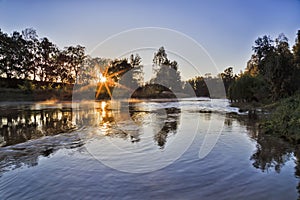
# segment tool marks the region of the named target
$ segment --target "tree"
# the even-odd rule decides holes
[[[261,38],[260,37],[256,40],[255,41],[255,46],[252,47],[253,50],[258,61],[258,66],[260,73],[264,75],[266,73],[267,69],[265,69],[265,67],[264,63],[268,56],[272,53],[273,53],[275,48],[274,47],[273,43],[274,41],[270,38],[271,37],[266,35]]]
[[[40,63],[39,48],[40,43],[35,29],[31,28],[27,28],[21,32],[23,37],[26,41],[26,46],[30,54],[30,61],[27,66],[27,68],[29,75],[34,80],[36,80],[39,67]]]
[[[298,30],[297,35],[297,37],[295,41],[295,46],[294,44],[293,48],[294,62],[296,67],[299,69],[300,67],[300,30]]]
[[[233,69],[232,67],[228,67],[228,68],[224,70],[224,72],[220,74],[221,77],[223,81],[226,93],[228,96],[228,90],[231,85],[234,81],[235,78],[233,73]]]
[[[273,64],[273,68],[270,74],[270,81],[272,89],[273,97],[276,100],[283,97],[287,97],[293,94],[294,90],[295,90],[293,86],[292,79],[294,73],[293,60],[293,56],[289,48],[288,40],[286,36],[284,34],[280,34],[276,40],[275,39],[276,44],[275,49],[275,56],[271,62]]]
[[[235,80],[233,84],[229,87],[228,93],[229,99],[232,101],[245,102],[250,102],[254,101],[259,102],[266,101],[267,98],[268,100],[268,94],[270,94],[268,85],[267,83],[261,75],[257,76],[252,76],[247,72],[240,74]]]
[[[10,64],[11,60],[10,56],[11,57],[12,56],[11,45],[12,41],[10,37],[5,33],[2,32],[0,28],[0,75],[3,75],[7,78],[11,78],[12,74],[12,69]]]
[[[154,54],[153,63],[153,67],[155,75],[155,77],[150,80],[151,85],[152,84],[159,84],[164,86],[174,92],[182,92],[183,86],[183,82],[182,84],[180,73],[178,70],[178,64],[176,61],[172,61],[172,62],[168,59],[164,47],[160,47],[162,48],[159,48],[158,52]]]
[[[209,91],[207,86],[205,82],[205,80],[202,76],[198,76],[192,79],[188,80],[189,85],[190,84],[194,91],[196,95],[196,96],[201,97],[209,97]]]
[[[66,56],[66,51],[62,51],[58,52],[55,58],[55,62],[57,73],[58,79],[63,83],[72,83],[73,79],[72,75],[71,74],[70,67],[68,67],[68,60],[69,62],[67,55]]]
[[[252,58],[247,62],[246,71],[252,76],[257,76],[259,74],[258,63],[258,56],[254,54],[250,57]]]
[[[55,62],[55,58],[58,52],[58,47],[57,49],[56,45],[49,41],[49,39],[45,37],[46,38],[43,38],[39,44],[39,49],[38,53],[40,58],[39,77],[41,81],[53,81],[57,79],[57,72]]]
[[[70,79],[69,82],[74,83],[83,63],[86,56],[85,55],[85,47],[78,45],[75,47],[71,46],[65,48],[65,53],[67,60],[67,64],[63,66],[67,67],[67,65],[70,69],[69,70],[70,73],[73,73],[74,71],[74,75],[69,77],[72,77],[73,80]]]
[[[129,63],[127,59],[116,59],[112,61],[110,66],[108,70],[108,75],[112,75],[115,74],[112,78],[115,82],[119,82],[122,85],[128,89],[134,89],[138,88],[139,85],[137,80],[134,77],[134,67],[133,65]],[[139,62],[135,63],[137,64],[141,63]]]
[[[298,30],[297,35],[294,46],[293,47],[293,59],[295,71],[293,78],[294,85],[297,90],[300,90],[300,30]]]
[[[141,86],[144,84],[144,79],[143,66],[141,64],[141,58],[137,53],[135,56],[132,54],[131,53],[130,59],[130,63],[133,69],[132,68],[133,72],[132,77],[140,87]]]
[[[1,48],[0,53],[1,71],[0,69],[1,74],[5,74],[6,79],[7,78],[27,78],[28,76],[28,71],[26,67],[29,65],[31,55],[27,48],[26,43],[26,42],[22,37],[20,33],[15,31],[10,38],[8,35],[1,32],[0,35],[0,44]]]
[[[258,38],[255,42],[255,46],[253,47],[254,55],[252,55],[252,59],[248,62],[251,70],[255,67],[257,67],[259,72],[270,85],[271,93],[273,100],[289,96],[295,91],[295,86],[294,88],[292,82],[294,70],[292,60],[293,62],[293,56],[289,49],[288,39],[286,38],[284,34],[280,34],[275,41],[275,46],[273,40],[268,36],[263,36],[262,38]]]
[[[164,47],[160,47],[158,51],[159,52],[154,53],[153,63],[158,66],[162,65],[163,64],[169,64],[169,61],[167,57],[167,53],[165,51]]]

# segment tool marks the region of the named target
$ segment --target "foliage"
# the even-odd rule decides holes
[[[188,80],[188,82],[194,90],[196,95],[196,96],[201,97],[199,96],[204,97],[209,97],[209,91],[207,86],[205,82],[205,80],[202,76],[198,76],[192,79]]]
[[[112,61],[109,67],[108,71],[108,75],[116,74],[112,77],[113,78],[115,82],[121,82],[119,83],[129,89],[135,89],[139,87],[143,80],[142,77],[143,76],[142,71],[141,59],[139,55],[137,54],[136,56],[132,55],[130,57],[130,61],[127,60],[129,59],[116,59]]]
[[[188,80],[187,83],[189,83],[194,90],[196,96],[207,97],[212,97],[211,95],[216,95],[223,96],[224,90],[225,88],[225,92],[228,98],[229,96],[229,90],[230,86],[235,82],[236,77],[233,73],[233,69],[232,67],[228,67],[221,73],[216,77],[212,77],[211,74],[206,74],[205,77],[201,76],[198,76],[194,78]],[[214,90],[215,91],[208,91],[210,90]],[[214,93],[210,94],[210,92]],[[210,86],[210,88],[207,87]]]
[[[293,75],[295,72],[295,68],[293,62],[293,55],[289,48],[288,40],[284,34],[280,34],[275,40],[275,45],[273,40],[268,36],[259,37],[255,42],[255,46],[253,47],[254,53],[248,63],[249,70],[252,74],[256,66],[258,71],[269,84],[270,88],[271,96],[273,100],[277,100],[281,98],[287,97],[291,95],[295,92],[295,88],[293,84]]]
[[[22,85],[18,85],[20,89],[27,93],[31,93],[32,92],[36,89],[36,85],[33,83],[31,82],[33,81],[25,80],[24,84]]]
[[[300,89],[300,36],[300,29],[297,35],[296,43],[293,47],[293,52],[290,51],[288,40],[284,34],[280,34],[274,41],[270,36],[259,37],[255,42],[255,44],[252,48],[254,52],[247,64],[245,73],[241,73],[236,79],[229,89],[229,98],[234,101],[244,101],[248,102],[253,101],[264,101],[269,98],[275,101],[291,96],[298,90]]]
[[[300,66],[300,30],[298,30],[297,35],[297,37],[295,41],[295,45],[293,47],[294,61],[296,68],[298,68],[299,70]]]
[[[155,74],[155,77],[150,80],[151,85],[152,84],[159,84],[164,86],[174,92],[182,92],[183,88],[183,83],[181,80],[181,76],[179,71],[178,70],[178,63],[175,61],[171,61],[167,58],[167,54],[163,46],[154,54],[153,63],[153,70]]]
[[[233,68],[231,67],[229,67],[225,69],[223,73],[220,74],[220,76],[223,81],[227,97],[229,96],[229,92],[228,92],[230,87],[234,82],[235,78],[236,78],[233,73]]]
[[[63,50],[59,50],[57,46],[46,37],[39,39],[35,30],[31,28],[27,28],[20,33],[16,31],[10,36],[0,30],[0,77],[11,79],[14,78],[21,79],[25,79],[54,82],[74,83],[85,57],[85,48],[79,45],[67,47]]]
[[[269,88],[267,83],[263,78],[261,75],[257,76],[253,76],[249,73],[248,72],[241,74],[229,88],[229,98],[231,101],[246,102],[250,102],[254,101],[259,102],[265,101],[268,97],[269,92],[268,88]]]
[[[272,113],[270,117],[263,122],[260,125],[264,133],[270,134],[274,134],[284,138],[291,142],[296,143],[300,143],[300,131],[299,133],[300,127],[300,95],[298,94],[290,97],[280,101],[277,106],[275,111]]]
[[[175,94],[168,88],[159,84],[152,84],[150,83],[136,89],[131,96],[133,98],[138,98],[145,99],[150,98],[154,99],[159,98],[177,98]]]

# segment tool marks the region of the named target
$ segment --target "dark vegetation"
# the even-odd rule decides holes
[[[210,74],[195,77],[186,81],[181,80],[178,62],[169,60],[164,47],[159,48],[154,54],[152,67],[154,74],[153,78],[148,82],[144,82],[142,59],[139,55],[132,55],[128,58],[119,59],[93,58],[87,55],[84,47],[79,45],[66,47],[61,49],[47,38],[39,38],[35,30],[31,28],[23,30],[21,34],[16,31],[9,35],[0,31],[0,100],[12,101],[21,100],[44,100],[48,99],[71,100],[74,84],[84,89],[81,93],[93,93],[91,99],[110,99],[112,91],[121,86],[123,93],[130,93],[132,98],[170,98],[196,96],[212,97],[210,83],[220,83],[224,84],[225,92],[232,104],[240,106],[242,111],[256,112],[257,108],[265,109],[272,113],[261,124],[261,128],[265,133],[276,134],[299,144],[300,117],[299,113],[300,73],[300,30],[298,31],[294,45],[290,48],[288,40],[284,34],[280,34],[275,40],[266,35],[258,38],[252,48],[253,54],[247,64],[245,71],[238,74],[233,74],[233,68],[229,67],[215,77]],[[106,79],[105,88],[99,79],[98,70]],[[97,85],[91,85],[92,80],[96,80]]]
[[[154,54],[153,65],[154,77],[148,82],[144,82],[142,60],[139,55],[132,55],[128,58],[119,59],[95,58],[86,55],[84,47],[79,45],[66,47],[61,49],[46,37],[39,38],[35,29],[29,28],[19,32],[15,31],[10,35],[0,30],[0,92],[6,94],[1,100],[11,101],[18,100],[45,100],[50,97],[62,100],[71,100],[72,87],[75,83],[83,87],[89,85],[92,79],[99,78],[95,70],[105,71],[107,67],[106,75],[111,79],[110,84],[106,87],[96,87],[96,91],[100,90],[100,93],[96,95],[95,99],[107,99],[111,98],[107,90],[113,91],[116,86],[124,85],[126,89],[132,92],[139,88],[144,87],[148,89],[140,89],[133,95],[137,98],[167,98],[174,97],[167,91],[170,90],[177,94],[184,94],[183,96],[201,96],[210,97],[209,91],[206,85],[206,81],[213,81],[220,82],[220,76],[224,74],[226,90],[229,87],[228,76],[232,76],[232,67],[217,77],[207,75],[204,77],[199,77],[186,81],[182,81],[177,62],[169,60],[163,46]],[[63,99],[56,93],[65,93],[69,93],[64,95]],[[38,93],[50,94],[52,95],[37,95]],[[32,98],[32,96],[39,96],[39,98]]]
[[[253,54],[247,64],[246,70],[237,76],[235,76],[233,81],[228,90],[228,96],[233,103],[240,106],[245,110],[249,110],[249,113],[255,111],[259,108],[265,110],[270,114],[266,115],[260,122],[260,128],[262,133],[275,135],[285,139],[292,143],[299,144],[300,142],[300,55],[300,30],[299,30],[296,37],[295,43],[291,50],[289,46],[288,39],[282,34],[274,40],[269,36],[260,37],[255,41],[255,45],[253,47]]]

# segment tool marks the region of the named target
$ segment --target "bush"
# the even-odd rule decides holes
[[[36,89],[36,85],[31,81],[27,80],[25,80],[23,85],[18,84],[20,85],[17,86],[22,90],[27,93],[31,93],[32,92]]]
[[[286,139],[291,142],[294,143],[300,143],[300,95],[296,95],[280,101],[277,107],[273,113],[265,120],[260,124],[260,128],[261,127],[263,132],[267,134],[274,134]]]
[[[254,101],[259,102],[263,102],[268,98],[268,94],[270,94],[268,85],[261,76],[253,76],[248,73],[243,73],[245,74],[240,75],[240,77],[236,79],[234,83],[229,87],[229,97],[231,101],[244,102],[252,102]]]

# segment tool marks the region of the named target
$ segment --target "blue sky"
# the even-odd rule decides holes
[[[290,40],[290,44],[294,43],[297,30],[300,29],[300,0],[294,0],[205,0],[192,1],[162,0],[141,1],[135,0],[106,0],[98,1],[88,0],[84,1],[74,0],[55,0],[49,1],[19,0],[0,0],[0,27],[4,32],[11,33],[15,30],[20,31],[28,26],[36,29],[40,37],[47,37],[61,48],[65,46],[79,44],[85,46],[88,53],[100,42],[113,35],[129,29],[145,27],[161,27],[175,30],[184,33],[195,40],[207,50],[220,70],[224,69],[232,65],[237,73],[244,68],[251,54],[251,48],[256,38],[265,34],[275,37],[284,32]]]

